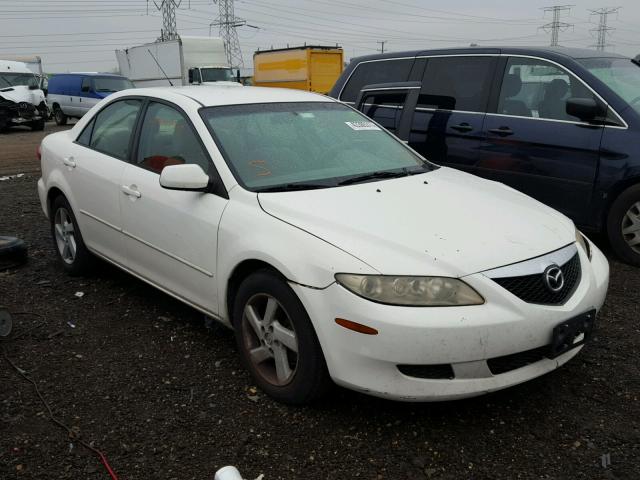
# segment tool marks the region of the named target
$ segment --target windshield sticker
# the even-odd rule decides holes
[[[315,115],[311,112],[299,112],[298,115],[302,118],[315,118]]]
[[[381,130],[378,126],[371,122],[363,121],[360,121],[356,122],[346,122],[344,123],[352,129],[357,131],[366,130]]]

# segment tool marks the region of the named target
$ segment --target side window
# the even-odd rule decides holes
[[[414,61],[414,58],[405,59],[377,61],[362,63],[356,66],[344,88],[339,99],[346,102],[354,102],[362,88],[367,85],[383,83],[402,82],[407,80]]]
[[[120,159],[127,159],[129,155],[130,140],[135,126],[137,116],[141,106],[141,100],[129,99],[114,102],[99,112],[96,117],[90,143],[91,148]]]
[[[579,122],[581,120],[566,113],[566,100],[572,97],[593,99],[598,101],[591,91],[581,82],[577,78],[558,66],[543,60],[512,57],[508,60],[505,70],[498,102],[497,113],[518,116]]]
[[[94,117],[84,129],[80,136],[77,138],[76,142],[84,146],[90,146],[92,132],[95,124],[95,119]]]
[[[89,92],[91,88],[91,79],[88,77],[84,77],[81,84],[81,91],[84,92]]]
[[[362,112],[393,133],[396,131],[403,107],[407,96],[406,92],[386,92],[384,93],[377,92],[363,95],[362,108]]]
[[[495,57],[473,56],[469,57],[443,57],[429,58],[427,64],[417,106],[423,108],[453,110],[476,112],[485,112],[487,104],[494,71]]]
[[[161,103],[152,102],[147,109],[141,131],[136,162],[141,167],[160,173],[165,166],[184,164],[199,164],[205,172],[209,172],[209,160],[200,143],[196,134],[182,113],[173,108]]]

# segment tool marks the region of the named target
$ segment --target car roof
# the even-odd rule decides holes
[[[559,55],[574,59],[614,57],[612,58],[629,58],[625,56],[615,53],[583,48],[572,48],[559,46],[555,47],[545,46],[527,46],[517,47],[495,46],[476,46],[474,47],[460,47],[416,50],[384,53],[386,54],[376,54],[351,59],[358,62],[379,59],[403,57],[411,57],[425,55],[480,54],[511,54],[548,56]]]
[[[326,96],[305,91],[281,88],[243,86],[229,82],[228,84],[187,86],[183,87],[159,87],[139,88],[119,92],[120,94],[124,93],[162,98],[168,95],[180,95],[191,99],[197,102],[202,106],[210,106],[265,103],[304,102],[335,102],[335,100]]]
[[[121,75],[113,73],[89,72],[70,72],[68,73],[54,73],[51,78],[69,76],[93,76],[106,77],[123,78],[127,78]]]

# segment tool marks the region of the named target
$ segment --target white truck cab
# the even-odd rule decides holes
[[[41,78],[21,62],[0,60],[0,131],[7,127],[14,125],[28,125],[34,130],[43,130],[48,113],[45,94],[41,88]]]

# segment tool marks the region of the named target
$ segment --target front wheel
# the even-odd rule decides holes
[[[62,196],[58,196],[53,202],[51,212],[51,231],[57,255],[67,273],[73,276],[81,275],[89,272],[93,264],[93,259],[89,251],[85,245],[74,214],[67,200]]]
[[[274,398],[285,403],[296,404],[309,403],[321,397],[331,383],[322,351],[311,322],[301,302],[283,279],[275,273],[268,270],[263,270],[253,274],[243,281],[236,296],[233,313],[236,340],[243,362],[260,388]]]
[[[624,191],[614,202],[609,212],[607,223],[607,233],[612,247],[615,253],[623,260],[628,263],[636,266],[640,266],[640,185],[635,185]]]
[[[54,112],[54,117],[55,121],[58,126],[63,126],[67,124],[68,117],[65,115],[59,106],[56,106]]]

